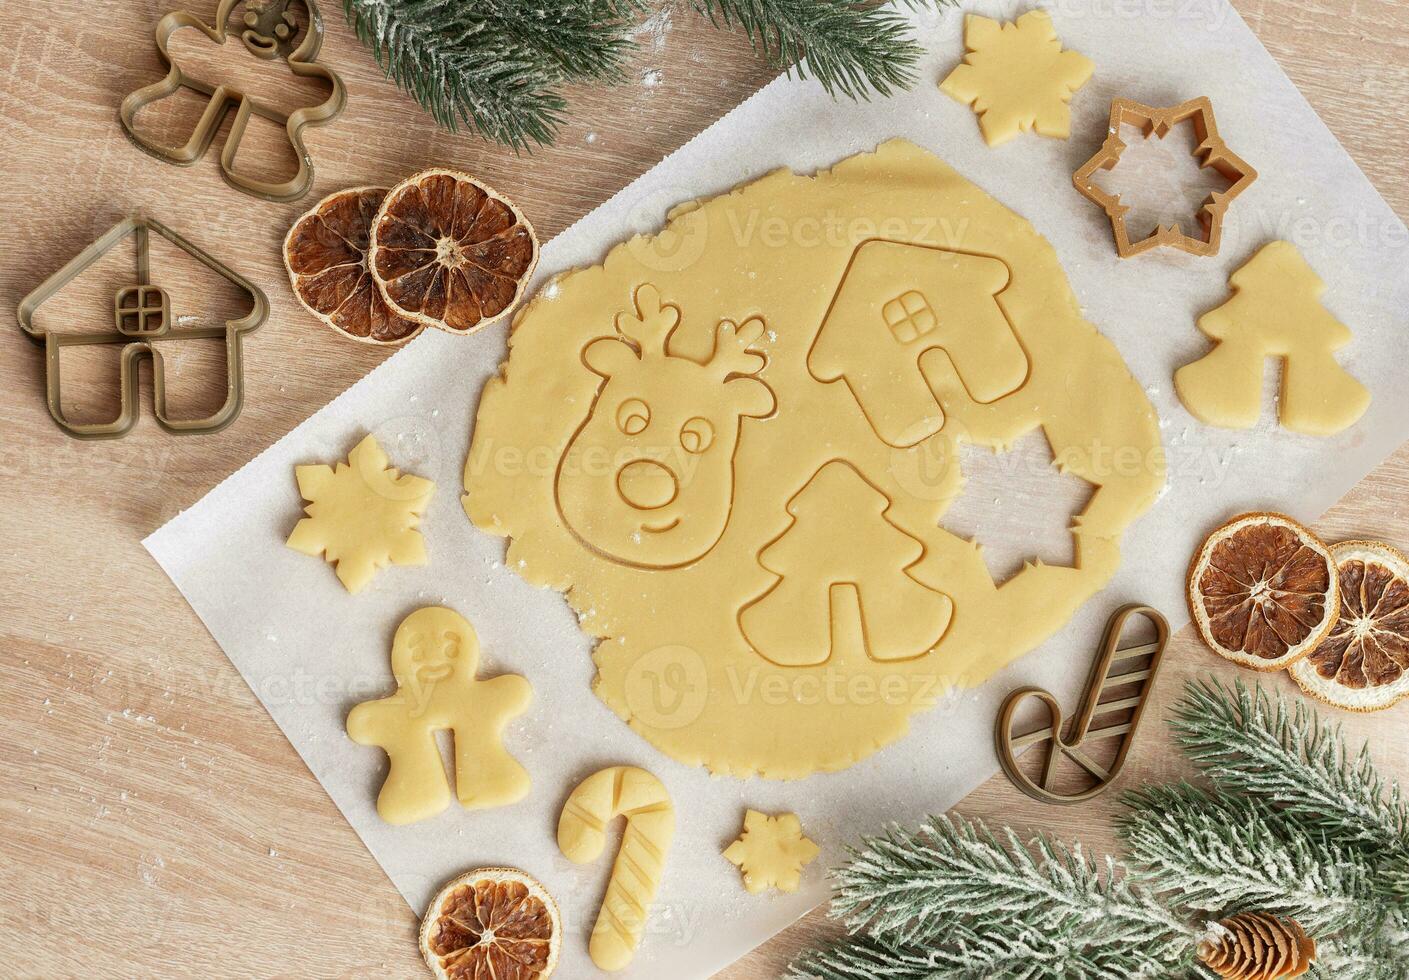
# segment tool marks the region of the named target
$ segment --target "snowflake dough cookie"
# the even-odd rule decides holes
[[[1230,278],[1235,295],[1228,303],[1199,319],[1198,328],[1216,342],[1213,350],[1203,358],[1177,370],[1174,380],[1179,397],[1191,414],[1207,424],[1234,429],[1252,428],[1261,416],[1264,370],[1267,357],[1278,357],[1283,363],[1279,416],[1282,425],[1291,431],[1318,436],[1334,435],[1357,423],[1372,402],[1370,392],[1338,364],[1333,354],[1351,342],[1352,332],[1325,309],[1320,300],[1328,289],[1292,243],[1283,241],[1269,244]]]
[[[424,540],[417,528],[435,489],[432,481],[398,473],[374,438],[369,435],[335,468],[322,464],[297,466],[295,471],[300,493],[308,503],[305,509],[308,516],[299,521],[286,543],[291,549],[335,563],[337,576],[351,594],[361,591],[371,580],[377,569],[388,564],[425,565],[427,558]]]
[[[533,584],[560,589],[598,643],[596,693],[648,740],[679,761],[730,774],[793,778],[848,766],[903,735],[911,715],[932,706],[951,686],[972,686],[1050,637],[1116,573],[1123,530],[1154,503],[1164,482],[1164,459],[1154,410],[1113,346],[1082,318],[1054,250],[1030,226],[925,150],[898,139],[807,177],[781,171],[676,212],[663,234],[616,246],[601,266],[569,273],[518,315],[505,368],[484,388],[465,472],[465,509],[478,528],[511,538],[507,564]],[[1065,473],[1092,484],[1092,497],[1073,525],[1073,567],[1033,562],[998,589],[976,544],[944,528],[945,513],[962,492],[961,445],[1006,448],[1039,428]],[[788,239],[739,233],[760,217],[798,229],[823,221],[841,233]]]
[[[456,796],[466,809],[485,809],[516,803],[528,794],[531,782],[525,770],[502,746],[502,732],[508,721],[526,711],[533,693],[525,678],[507,674],[483,681],[475,679],[481,650],[472,624],[450,609],[429,606],[412,613],[402,622],[394,636],[391,663],[398,690],[389,697],[359,704],[348,714],[348,737],[360,744],[384,748],[391,766],[377,801],[379,815],[390,824],[408,824],[433,816],[448,807],[451,794],[434,732],[453,732]]]
[[[979,113],[979,124],[988,146],[1000,145],[1031,129],[1048,138],[1067,139],[1071,134],[1070,104],[1073,95],[1091,79],[1096,65],[1082,54],[1063,50],[1049,13],[1033,10],[1008,25],[972,13],[965,18],[966,59],[939,85],[944,92]]]
[[[803,869],[817,857],[820,851],[816,844],[803,835],[799,817],[790,813],[772,817],[751,809],[746,812],[744,830],[741,836],[724,851],[724,857],[741,869],[745,888],[750,894],[758,894],[772,887],[787,893],[797,892]]]

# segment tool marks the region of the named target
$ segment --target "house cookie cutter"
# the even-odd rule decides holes
[[[115,225],[23,299],[16,312],[21,329],[45,349],[46,397],[50,414],[63,431],[79,439],[117,438],[130,431],[139,413],[137,367],[142,359],[150,356],[153,367],[153,406],[157,422],[169,432],[180,434],[214,433],[230,425],[239,414],[243,399],[241,336],[258,328],[268,316],[268,300],[260,289],[156,220],[130,217]],[[182,326],[174,315],[171,291],[150,280],[149,235],[156,233],[248,294],[252,308],[248,314],[220,325]],[[135,242],[136,259],[133,281],[117,289],[113,301],[114,330],[100,333],[59,334],[36,326],[33,318],[40,306],[130,236]],[[227,394],[223,405],[210,416],[193,419],[171,419],[167,413],[163,347],[186,340],[224,338],[227,370]],[[63,413],[60,355],[64,347],[121,346],[119,415],[110,422],[81,423],[68,420]]]
[[[324,25],[315,0],[220,0],[213,27],[185,10],[168,12],[156,25],[155,40],[159,55],[170,70],[163,79],[129,94],[121,102],[119,116],[126,133],[139,148],[169,163],[188,167],[204,156],[229,109],[235,108],[235,117],[220,156],[221,173],[229,184],[245,192],[277,203],[295,200],[306,194],[313,184],[313,163],[302,137],[303,128],[327,123],[343,111],[346,101],[345,88],[339,76],[316,60],[323,39]],[[240,39],[251,55],[268,62],[282,57],[294,75],[325,80],[333,87],[326,101],[285,114],[232,86],[187,75],[174,61],[167,47],[172,35],[183,28],[196,28],[221,45],[228,39],[227,23],[234,8],[243,3],[246,7]],[[263,181],[237,172],[235,160],[251,114],[284,125],[299,163],[296,174],[285,182]],[[186,144],[173,147],[138,133],[134,123],[139,110],[177,92],[181,87],[209,97],[207,106]],[[297,47],[298,25],[289,8],[296,2],[304,5],[308,15],[308,29]]]
[[[1224,219],[1230,204],[1258,179],[1257,171],[1230,150],[1219,134],[1211,100],[1203,96],[1170,108],[1153,108],[1128,99],[1113,100],[1108,134],[1100,152],[1077,171],[1073,179],[1078,191],[1104,209],[1111,221],[1120,258],[1130,258],[1167,245],[1200,257],[1215,257],[1221,249]],[[1132,242],[1126,218],[1133,207],[1122,202],[1120,195],[1105,191],[1093,181],[1099,171],[1114,171],[1129,145],[1121,138],[1122,125],[1138,126],[1147,138],[1165,138],[1174,127],[1189,121],[1193,124],[1198,144],[1193,152],[1202,169],[1212,169],[1231,183],[1228,190],[1213,192],[1197,214],[1203,237],[1187,236],[1179,225],[1160,226],[1146,239]]]
[[[1107,626],[1101,650],[1093,666],[1080,710],[1068,733],[1064,733],[1064,713],[1054,695],[1034,686],[1012,692],[1003,704],[996,727],[997,751],[1004,771],[1019,789],[1037,801],[1060,805],[1079,803],[1094,798],[1110,787],[1123,768],[1145,710],[1171,634],[1165,616],[1149,606],[1129,605],[1115,612]],[[1050,711],[1050,725],[1022,735],[1014,735],[1012,728],[1016,713],[1030,698],[1043,702]],[[1065,757],[1090,776],[1089,786],[1073,794],[1059,793],[1052,789],[1059,760]],[[1137,615],[1148,620],[1155,629],[1155,641],[1124,647],[1119,646],[1129,621]],[[1017,751],[1025,747],[1045,744],[1048,749],[1038,781],[1018,766]],[[1115,738],[1123,740],[1109,766],[1101,766],[1083,750],[1087,744]],[[1138,694],[1126,693],[1102,702],[1104,693],[1138,685]],[[1096,719],[1116,715],[1094,728]]]

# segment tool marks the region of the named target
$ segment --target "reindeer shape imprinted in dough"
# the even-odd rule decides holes
[[[636,314],[621,313],[616,319],[617,335],[593,340],[581,354],[587,368],[606,379],[584,424],[576,432],[558,466],[555,495],[565,523],[585,545],[618,562],[644,568],[674,568],[700,559],[720,540],[732,513],[734,494],[733,464],[744,418],[767,418],[776,405],[772,389],[757,376],[767,361],[752,345],[764,334],[764,320],[754,317],[739,326],[726,319],[717,324],[713,354],[703,363],[672,351],[671,339],[680,321],[680,309],[662,302],[658,289],[645,283],[635,291]]]
[[[347,718],[347,734],[357,743],[384,748],[391,765],[378,799],[378,813],[390,824],[409,824],[435,815],[449,806],[450,792],[435,733],[447,730],[453,732],[456,793],[462,806],[475,810],[512,804],[527,795],[531,784],[527,772],[502,746],[502,730],[509,720],[525,711],[533,694],[526,679],[507,674],[480,682],[475,677],[481,650],[472,624],[451,609],[430,606],[414,612],[400,624],[393,640],[391,664],[398,688],[392,696],[356,705]]]

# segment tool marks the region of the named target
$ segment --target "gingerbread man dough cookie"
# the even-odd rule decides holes
[[[394,637],[391,662],[398,690],[389,697],[356,705],[347,718],[347,735],[360,744],[384,748],[391,765],[377,802],[378,813],[390,824],[408,824],[434,816],[449,806],[450,790],[434,732],[453,732],[456,794],[462,807],[484,809],[511,804],[524,798],[531,788],[528,773],[502,746],[502,732],[507,722],[527,710],[533,692],[523,676],[505,675],[482,681],[475,679],[481,650],[473,626],[455,611],[440,607],[427,607],[414,612],[401,623]]]

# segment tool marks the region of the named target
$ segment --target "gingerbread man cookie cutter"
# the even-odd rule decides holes
[[[1221,249],[1224,222],[1229,205],[1258,179],[1258,172],[1228,147],[1219,134],[1211,99],[1203,96],[1170,108],[1153,108],[1128,99],[1113,100],[1108,133],[1100,152],[1075,172],[1073,183],[1080,193],[1107,211],[1115,236],[1120,258],[1131,258],[1167,245],[1200,257],[1216,257]],[[1133,242],[1127,220],[1132,207],[1122,201],[1121,195],[1104,190],[1094,181],[1099,172],[1115,170],[1128,147],[1120,132],[1124,125],[1139,128],[1147,138],[1164,138],[1177,126],[1187,122],[1193,125],[1197,143],[1194,153],[1202,169],[1215,171],[1230,183],[1226,190],[1213,192],[1197,214],[1202,237],[1186,234],[1178,224],[1157,227],[1150,236]]]
[[[294,201],[307,193],[313,184],[313,162],[301,135],[305,127],[326,124],[342,112],[346,102],[345,86],[339,76],[316,60],[323,40],[324,27],[315,0],[220,0],[212,26],[186,10],[170,11],[156,24],[155,39],[158,53],[169,70],[164,78],[127,95],[120,104],[119,117],[128,137],[142,150],[169,163],[186,167],[203,158],[230,108],[236,114],[220,156],[220,169],[226,181],[243,192],[276,202]],[[264,60],[284,59],[295,76],[324,80],[332,87],[328,98],[318,105],[302,107],[286,114],[247,94],[238,87],[185,74],[168,49],[171,36],[183,28],[195,28],[222,46],[228,37],[227,23],[233,10],[243,3],[246,7],[240,39],[252,56]],[[252,114],[284,126],[298,161],[298,170],[287,182],[264,181],[237,172],[235,159]],[[187,143],[176,147],[138,133],[134,122],[140,110],[184,88],[210,98]],[[302,40],[295,45],[300,29],[289,8],[296,2],[303,4],[309,16]]]
[[[997,750],[1003,769],[1016,786],[1034,800],[1059,805],[1081,803],[1099,795],[1112,785],[1125,764],[1150,697],[1170,636],[1169,624],[1163,615],[1149,606],[1131,605],[1119,609],[1109,620],[1100,652],[1093,665],[1080,710],[1067,732],[1061,705],[1049,691],[1033,687],[1019,689],[1008,696],[1000,712],[996,728]],[[1015,715],[1024,704],[1033,699],[1043,702],[1050,711],[1050,724],[1021,735],[1013,734]],[[1054,791],[1058,763],[1064,756],[1090,776],[1089,785],[1076,793]],[[1040,778],[1035,780],[1018,765],[1017,750],[1043,744],[1048,747]],[[1154,629],[1154,640],[1120,647],[1132,617],[1144,617]],[[1121,741],[1109,765],[1098,764],[1085,750],[1090,744],[1118,737]]]
[[[239,414],[243,400],[242,336],[258,328],[268,316],[269,302],[259,288],[156,220],[131,216],[119,222],[31,292],[21,302],[16,313],[21,329],[45,350],[47,406],[55,422],[69,435],[82,439],[117,438],[131,430],[139,414],[137,368],[143,358],[150,357],[153,367],[153,407],[158,424],[173,434],[214,433],[230,425]],[[252,309],[244,316],[219,324],[181,325],[181,318],[173,314],[172,293],[152,280],[148,244],[154,232],[249,295]],[[129,237],[134,240],[136,256],[133,280],[115,291],[113,302],[114,330],[94,333],[57,333],[36,325],[35,314],[43,304]],[[227,370],[226,400],[209,416],[191,419],[172,419],[167,412],[165,371],[162,348],[179,342],[204,339],[224,339]],[[121,346],[119,412],[111,422],[82,423],[69,420],[64,414],[60,362],[64,347]]]

